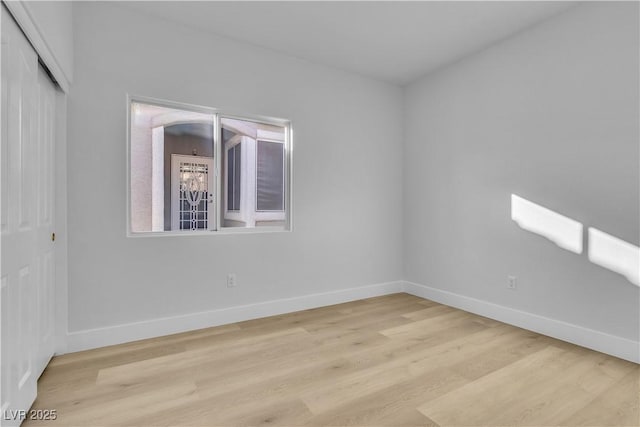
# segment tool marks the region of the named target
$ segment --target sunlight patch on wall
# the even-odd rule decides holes
[[[640,248],[632,244],[594,228],[588,228],[589,245],[588,250],[588,258],[593,263],[625,276],[633,284],[640,286]]]
[[[540,235],[550,240],[560,247],[575,253],[581,254],[583,249],[583,225],[579,222],[516,195],[512,193],[511,198],[511,217],[520,227],[526,230]]]

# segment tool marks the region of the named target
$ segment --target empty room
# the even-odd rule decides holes
[[[33,426],[95,427],[102,426],[368,426],[491,427],[640,426],[640,1],[51,1],[1,0],[0,209],[0,427]]]

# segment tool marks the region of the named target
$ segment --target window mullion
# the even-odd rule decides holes
[[[216,179],[215,210],[215,230],[217,231],[221,229],[224,213],[222,209],[223,205],[222,198],[223,192],[222,181],[223,183],[222,174],[222,161],[223,157],[222,138],[222,130],[220,124],[220,119],[219,114],[214,114],[214,121],[215,125],[214,134],[214,152],[216,169],[215,174]]]

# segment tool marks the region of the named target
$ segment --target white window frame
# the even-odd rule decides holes
[[[226,110],[148,97],[128,94],[126,98],[127,123],[126,148],[126,213],[127,237],[193,236],[209,236],[223,234],[289,232],[293,230],[292,216],[293,212],[291,200],[293,189],[292,174],[293,176],[292,124],[290,120],[257,115],[246,114]],[[215,183],[216,189],[214,206],[215,228],[210,230],[187,231],[181,230],[133,232],[131,224],[131,143],[132,115],[131,111],[133,103],[139,103],[200,113],[211,114],[214,128],[214,145]],[[284,226],[234,227],[223,227],[224,219],[228,212],[223,212],[222,206],[226,206],[226,191],[223,187],[224,180],[220,172],[222,168],[222,159],[225,158],[221,141],[221,135],[222,129],[220,125],[221,118],[225,118],[277,126],[284,128],[284,141],[276,141],[284,143],[284,212],[278,211],[256,211],[257,201],[246,197],[247,192],[241,189],[241,211],[248,208],[247,203],[251,204],[254,217],[258,221],[275,220],[284,221]],[[246,156],[246,149],[242,147],[242,157]],[[248,160],[258,162],[254,152],[253,158]],[[270,138],[257,138],[261,140],[271,141]],[[256,175],[251,178],[255,184]]]

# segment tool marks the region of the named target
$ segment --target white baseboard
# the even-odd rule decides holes
[[[67,352],[74,352],[140,340],[248,320],[330,305],[378,296],[396,293],[403,291],[403,282],[398,281],[371,285],[270,301],[189,314],[156,319],[101,328],[71,332],[67,336]]]
[[[576,325],[499,305],[485,301],[414,283],[405,281],[402,289],[407,293],[503,322],[581,346],[637,363],[640,363],[640,342],[635,341]]]
[[[72,332],[67,335],[67,352],[74,352],[216,326],[242,321],[282,314],[400,292],[404,292],[516,326],[640,364],[640,343],[635,341],[500,305],[450,292],[406,281],[397,281],[333,291],[214,310],[94,329]]]

